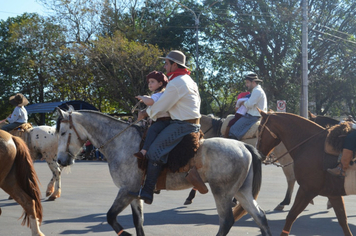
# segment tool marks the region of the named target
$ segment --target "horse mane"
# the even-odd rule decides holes
[[[14,141],[17,150],[16,155],[15,162],[16,168],[17,182],[22,189],[34,200],[35,204],[35,208],[36,216],[41,224],[43,216],[43,211],[41,203],[41,193],[39,187],[39,180],[34,168],[32,160],[30,155],[29,150],[26,144],[20,137],[12,136],[12,140]],[[30,223],[28,214],[24,211],[21,217],[24,216],[22,224],[23,226],[26,222],[28,227]]]
[[[290,119],[299,119],[304,121],[309,124],[309,125],[318,127],[322,129],[326,129],[325,128],[318,124],[306,118],[292,113],[278,112],[269,112],[266,114],[271,115],[273,115],[288,116],[286,117],[290,116]]]
[[[120,123],[128,125],[127,124],[125,121],[119,120],[109,115],[103,113],[99,111],[89,110],[79,110],[75,112],[82,113],[91,113],[106,117],[107,118]],[[56,125],[56,132],[58,133],[59,131],[61,122],[63,118],[62,117],[58,117]],[[137,125],[135,125],[139,127],[141,126]]]

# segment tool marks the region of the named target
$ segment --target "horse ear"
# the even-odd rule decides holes
[[[59,118],[63,118],[64,117],[63,112],[59,107],[56,107],[56,110]]]
[[[314,118],[318,117],[309,111],[308,112],[309,118],[311,118],[316,119]]]
[[[271,109],[269,109],[268,113],[275,113],[275,111]]]
[[[68,108],[69,108],[68,111],[70,113],[74,112],[75,110],[73,106],[71,105],[69,105]]]
[[[263,118],[264,118],[268,115],[266,113],[257,107],[257,109]]]

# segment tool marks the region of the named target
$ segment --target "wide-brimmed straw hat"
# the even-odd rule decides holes
[[[252,82],[252,81],[259,82],[263,82],[263,80],[259,79],[256,73],[249,73],[249,74],[245,76],[245,80],[248,80]]]
[[[29,103],[27,99],[23,94],[19,93],[15,94],[15,95],[10,97],[9,100],[10,103],[15,106],[25,106]]]
[[[186,57],[183,52],[176,50],[174,50],[170,52],[169,53],[166,57],[158,57],[162,59],[167,59],[172,61],[186,68],[189,68],[185,65],[186,61]]]

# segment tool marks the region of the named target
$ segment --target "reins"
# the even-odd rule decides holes
[[[120,132],[114,136],[105,143],[100,146],[101,147],[96,148],[96,152],[97,151],[101,149],[106,145],[112,141],[128,129],[132,126],[137,124],[140,120],[138,120],[134,122],[128,126]]]
[[[132,126],[137,124],[140,120],[137,120],[131,124],[124,129],[109,140],[108,141],[97,148],[96,147],[96,151],[98,151],[103,148],[103,147],[109,143],[124,132]],[[141,102],[140,100],[139,103],[138,101],[132,109],[131,108],[131,113],[135,113],[134,112],[137,107]]]
[[[307,142],[311,139],[329,129],[330,128],[326,128],[321,131],[311,136],[305,140],[304,140],[292,148],[293,149],[288,150],[280,156],[272,161],[268,163],[265,163],[266,165],[271,164],[275,165],[278,167],[285,167],[290,165],[293,164],[293,161],[289,163],[284,165],[280,164],[276,164],[276,162],[286,155],[302,145]],[[266,125],[270,116],[269,114],[267,118],[267,119],[262,126],[261,131],[259,137],[259,142],[262,135],[262,132],[265,127],[270,133],[273,138],[276,139],[279,137],[271,131]]]
[[[128,129],[132,126],[137,124],[140,120],[137,120],[128,126],[120,132],[114,136],[106,142],[94,150],[98,151],[104,147],[106,145],[112,141]],[[71,114],[69,114],[69,116],[68,120],[61,120],[62,123],[69,123],[69,128],[74,130],[78,138],[81,143],[85,143],[85,140],[81,139],[78,132],[73,123]],[[74,157],[74,155],[73,154],[69,152],[69,147],[71,139],[71,133],[69,133],[66,148],[66,152],[70,155]],[[137,103],[136,104],[133,108],[132,111],[132,114],[134,111],[140,103],[141,101]],[[92,151],[94,151],[93,149]]]

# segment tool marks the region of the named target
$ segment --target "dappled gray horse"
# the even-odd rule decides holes
[[[58,108],[59,116],[57,123],[57,130],[59,134],[58,152],[57,157],[58,163],[65,166],[73,163],[75,154],[79,151],[86,140],[91,140],[94,146],[99,147],[102,153],[106,156],[113,181],[119,190],[115,200],[107,215],[107,220],[118,235],[129,235],[117,221],[117,217],[130,203],[137,235],[144,236],[143,223],[143,210],[142,201],[128,194],[139,190],[144,172],[138,168],[137,159],[132,155],[139,150],[141,135],[135,127],[99,112],[91,111],[64,112]],[[203,180],[209,184],[216,203],[220,225],[217,235],[227,235],[234,222],[247,213],[251,215],[260,229],[263,235],[271,235],[264,211],[260,208],[255,200],[260,190],[261,180],[261,159],[255,148],[238,141],[229,139],[212,138],[208,140],[202,140],[195,158],[201,158],[203,165],[199,172]],[[185,178],[186,173],[177,173],[167,172],[166,190],[179,190],[193,187]],[[232,209],[231,202],[232,196],[239,200],[239,205]]]

